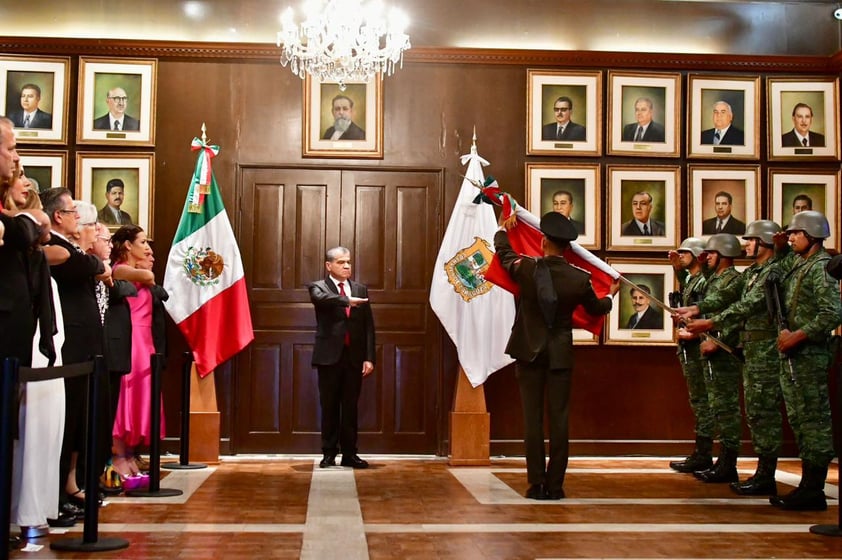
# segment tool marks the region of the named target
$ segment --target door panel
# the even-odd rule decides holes
[[[364,380],[360,402],[360,448],[362,452],[429,453],[437,450],[440,437],[436,430],[437,396],[440,392],[440,341],[428,304],[431,269],[441,236],[438,211],[442,188],[441,171],[392,171],[250,168],[242,170],[239,184],[242,209],[241,246],[255,328],[255,342],[238,356],[233,451],[238,452],[312,453],[320,450],[320,418],[316,370],[310,366],[315,320],[305,284],[324,276],[324,251],[338,244],[351,248],[355,280],[368,285],[377,334],[377,363],[374,374]]]

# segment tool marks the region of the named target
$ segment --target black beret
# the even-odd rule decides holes
[[[826,265],[826,270],[829,275],[837,280],[842,280],[842,254],[834,256]]]
[[[540,229],[543,234],[552,241],[557,242],[565,242],[577,239],[578,234],[574,226],[567,217],[557,212],[551,211],[542,216],[540,223]]]
[[[124,188],[124,183],[122,179],[118,178],[113,178],[107,182],[107,185],[106,190],[110,192],[111,188],[117,187]]]

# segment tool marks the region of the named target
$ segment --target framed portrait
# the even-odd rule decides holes
[[[124,225],[134,224],[143,228],[149,238],[153,237],[154,182],[153,178],[154,162],[154,154],[125,152],[115,153],[89,152],[81,152],[76,154],[76,181],[79,186],[78,199],[92,203],[98,208],[98,220],[107,225],[113,231]]]
[[[67,162],[68,154],[67,150],[54,151],[32,150],[19,150],[19,156],[27,177],[40,192],[56,187],[63,187],[68,186],[67,179]]]
[[[747,224],[760,218],[760,165],[731,166],[721,165],[698,165],[690,164],[688,168],[690,206],[689,235],[700,237],[720,233],[730,233],[739,236],[744,235]]]
[[[4,115],[11,119],[15,126],[15,135],[18,143],[67,144],[67,120],[69,100],[69,73],[70,61],[69,57],[29,57],[5,55],[0,57],[0,106]]]
[[[77,142],[91,144],[155,145],[155,122],[157,61],[153,59],[118,59],[87,57],[80,57],[79,69]]]
[[[759,159],[759,144],[760,102],[760,78],[756,76],[708,76],[691,74],[688,79],[689,98],[688,103],[688,157],[747,159]]]
[[[661,248],[674,248],[678,242],[680,227],[680,220],[677,210],[681,207],[680,166],[637,166],[607,165],[608,200],[608,250],[646,251]]]
[[[303,140],[302,157],[383,159],[383,99],[382,94],[383,82],[379,75],[366,82],[346,82],[344,89],[336,82],[317,82],[307,75],[304,80],[303,108],[304,112],[302,136]]]
[[[839,138],[839,108],[838,78],[825,77],[803,78],[767,78],[769,159],[787,159],[791,160],[808,158],[827,159],[840,159]]]
[[[566,154],[601,156],[602,144],[602,72],[573,72],[527,69],[527,155],[557,155]]]
[[[617,294],[614,305],[606,320],[605,331],[605,343],[609,345],[670,345],[676,342],[672,319],[662,306],[664,304],[668,305],[668,293],[675,289],[675,276],[674,271],[665,255],[664,260],[650,259],[634,259],[612,258],[607,259],[608,264],[621,273],[624,279]],[[661,305],[657,305],[653,300],[657,300]]]
[[[526,163],[526,193],[529,210],[539,217],[550,211],[556,211],[570,218],[579,235],[576,242],[587,248],[598,248],[600,243],[600,164],[541,164]]]
[[[609,83],[609,131],[608,154],[644,156],[679,157],[681,122],[679,114],[681,94],[681,78],[679,73],[632,73],[609,71],[608,77]]]
[[[572,338],[574,346],[583,346],[598,345],[600,338],[587,330],[578,328],[574,328],[572,331]]]
[[[825,247],[840,249],[839,234],[839,205],[840,173],[839,169],[827,171],[803,169],[780,169],[770,168],[768,181],[770,194],[769,205],[771,219],[786,229],[792,215],[805,210],[821,211],[827,218],[830,226],[831,237],[824,242]]]

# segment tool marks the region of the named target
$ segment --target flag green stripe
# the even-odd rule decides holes
[[[179,225],[172,243],[178,243],[203,227],[215,216],[224,210],[222,198],[214,175],[211,173],[211,182],[210,193],[204,197],[201,213],[188,212],[189,205],[195,189],[199,188],[199,182],[202,154],[199,155],[188,192]]]

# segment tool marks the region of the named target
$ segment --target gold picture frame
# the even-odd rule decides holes
[[[667,346],[676,344],[676,335],[670,315],[659,307],[648,302],[647,308],[641,310],[635,309],[632,291],[638,291],[624,282],[621,286],[612,309],[607,318],[604,330],[604,344],[609,345],[630,345]],[[642,290],[648,289],[650,294],[664,304],[668,303],[668,293],[675,289],[675,272],[665,255],[663,260],[649,259],[611,258],[605,261]]]
[[[773,221],[786,228],[792,215],[796,211],[795,200],[806,196],[810,207],[798,206],[800,208],[822,212],[829,221],[831,236],[824,241],[824,247],[840,250],[840,218],[839,214],[840,196],[840,170],[770,168],[768,172],[769,196],[769,213]]]
[[[680,157],[681,124],[680,114],[681,100],[681,75],[677,73],[636,73],[616,71],[608,71],[609,109],[609,124],[608,153],[612,155],[626,155],[648,157]],[[648,122],[643,122],[646,117],[652,117]],[[638,139],[638,127],[642,128]]]
[[[4,55],[0,57],[0,107],[5,115],[14,123],[16,140],[20,144],[36,143],[41,144],[67,144],[67,138],[69,97],[70,57],[36,57]]]
[[[688,78],[688,118],[687,150],[689,158],[734,159],[760,159],[760,78],[756,76],[715,76],[692,74]],[[716,139],[717,132],[722,136]],[[718,122],[721,130],[716,129]]]
[[[67,186],[67,168],[68,150],[18,150],[20,160],[26,175],[37,189],[42,192],[50,188]]]
[[[767,78],[768,132],[768,152],[770,160],[836,160],[840,159],[839,106],[839,79],[835,77],[820,76],[811,78],[800,77],[780,78]],[[807,125],[807,146],[799,144],[801,124],[795,124],[808,115],[810,120],[801,122]]]
[[[690,211],[688,226],[690,235],[698,237],[707,236],[717,233],[716,228],[718,219],[724,222],[723,233],[731,233],[738,236],[744,234],[746,225],[760,218],[761,200],[760,165],[740,165],[690,164],[688,168]],[[722,201],[718,206],[721,216],[717,212],[717,200]],[[728,217],[724,219],[727,211]]]

